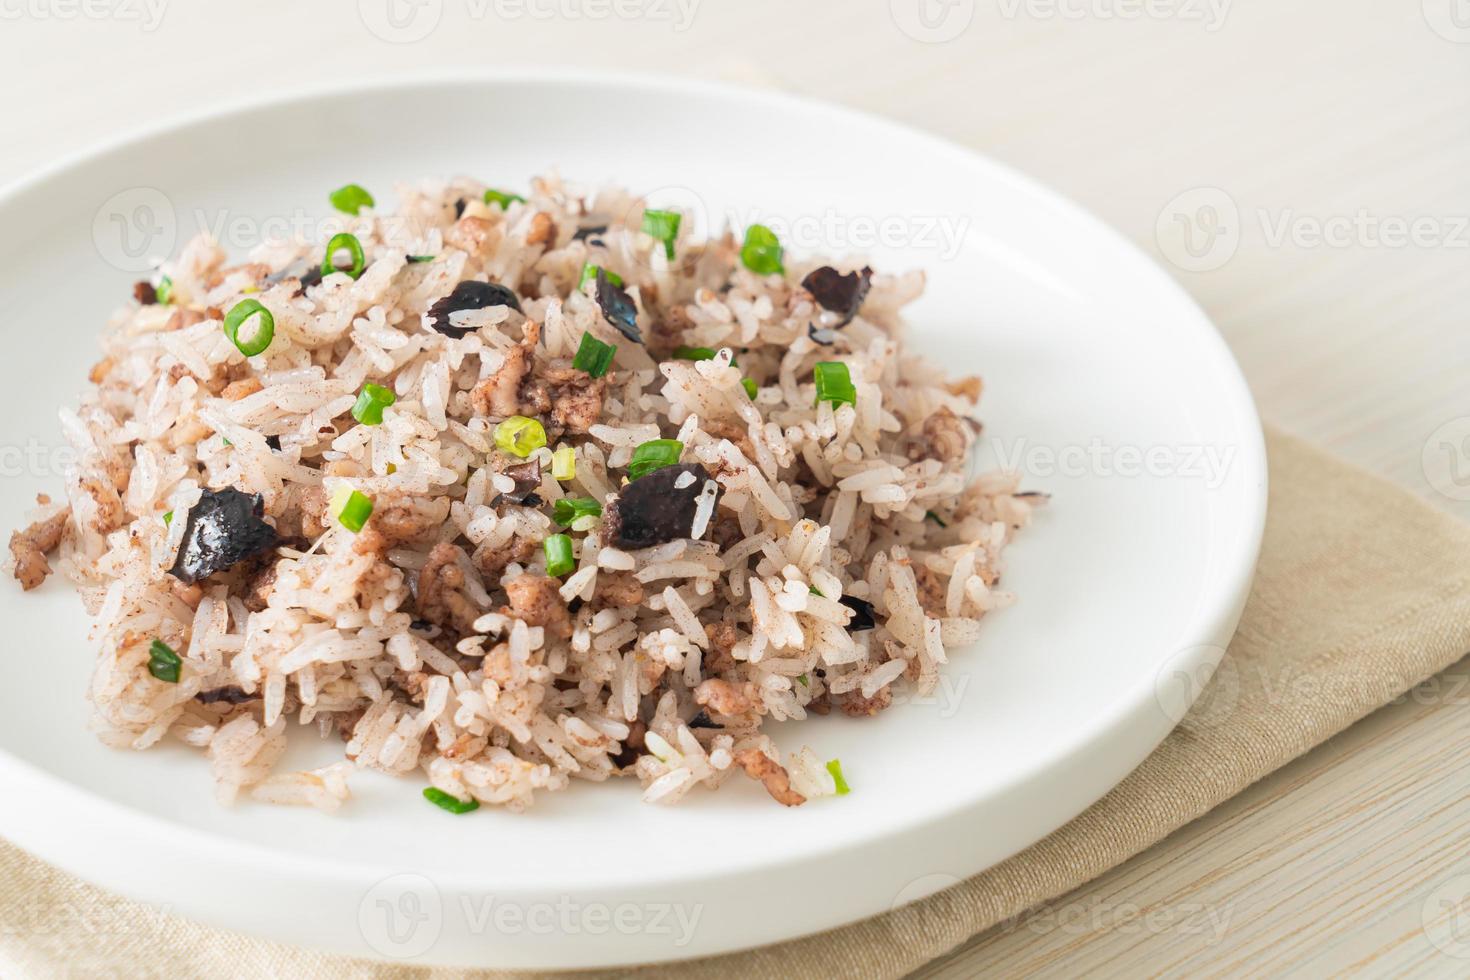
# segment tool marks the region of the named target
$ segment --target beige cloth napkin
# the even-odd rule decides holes
[[[978,932],[1045,900],[1058,896],[1121,863],[1470,651],[1470,528],[1405,492],[1276,432],[1268,436],[1272,487],[1263,555],[1244,618],[1212,688],[1161,746],[1119,786],[1070,824],[1010,860],[931,898],[883,916],[811,937],[740,954],[625,973],[654,978],[898,977],[955,947]],[[0,977],[287,977],[438,978],[456,974],[345,960],[199,926],[109,895],[0,842]]]

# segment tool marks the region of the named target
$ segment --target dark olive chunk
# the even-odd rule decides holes
[[[712,493],[716,506],[721,490],[701,465],[690,463],[662,467],[625,486],[605,509],[602,525],[604,539],[622,549],[639,549],[690,537],[701,494]],[[693,479],[680,480],[687,475]],[[706,490],[707,485],[715,489]]]
[[[188,512],[179,552],[170,573],[183,582],[190,584],[231,567],[246,559],[274,549],[278,542],[277,530],[263,519],[264,505],[262,495],[246,494],[230,487],[217,491],[204,489],[198,502]]]
[[[607,277],[605,271],[599,268],[596,275],[596,300],[603,315],[623,336],[633,342],[643,344],[643,339],[636,320],[637,313],[636,306],[628,293],[623,289],[613,284]]]
[[[450,314],[459,311],[481,309],[505,305],[519,312],[521,308],[518,299],[513,291],[498,283],[469,280],[458,283],[450,294],[433,304],[428,311],[431,326],[437,332],[457,339],[473,332],[470,328],[455,327],[450,322]]]
[[[872,270],[866,266],[859,272],[844,274],[829,266],[823,266],[808,274],[801,284],[822,308],[838,314],[841,318],[838,326],[845,326],[857,315],[870,289]]]
[[[853,613],[846,627],[849,632],[857,632],[874,629],[876,625],[874,605],[864,600],[849,596],[844,596],[839,599],[839,603],[849,608]]]

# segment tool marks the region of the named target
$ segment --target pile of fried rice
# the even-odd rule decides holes
[[[1039,501],[1007,473],[970,474],[979,378],[949,379],[905,349],[900,309],[921,294],[923,277],[787,256],[767,228],[697,242],[678,218],[617,189],[589,190],[550,176],[533,180],[523,199],[465,178],[400,186],[396,213],[359,194],[315,241],[269,242],[235,265],[207,235],[194,239],[110,320],[82,405],[61,418],[77,458],[60,501],[47,498],[11,541],[13,573],[28,590],[55,568],[75,584],[95,621],[94,728],[107,745],[143,750],[169,737],[205,751],[222,803],[248,798],[337,809],[355,768],[427,776],[429,798],[458,813],[483,803],[518,809],[576,779],[637,778],[648,803],[671,803],[741,772],[786,806],[848,791],[841,764],[808,748],[782,756],[764,724],[832,712],[863,719],[935,687],[949,650],[977,641],[981,617],[1014,599],[996,588],[1002,549]],[[345,761],[307,773],[277,771],[292,726],[345,742]]]

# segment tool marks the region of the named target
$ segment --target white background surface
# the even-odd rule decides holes
[[[155,24],[142,0],[0,0],[0,179],[8,180],[91,142],[220,100],[332,79],[454,65],[565,64],[689,73],[788,88],[903,119],[974,147],[1058,187],[1160,257],[1219,323],[1254,387],[1263,415],[1468,516],[1470,460],[1455,421],[1470,414],[1465,378],[1470,362],[1470,5],[1461,0],[1152,0],[931,0],[931,31],[918,20],[919,0],[631,2],[616,8],[639,16],[594,17],[596,3],[423,1],[412,29],[438,22],[420,41],[393,44],[373,34],[388,1],[230,5],[154,0]],[[935,972],[996,966],[1062,973],[1250,966],[1381,969],[1402,966],[1448,974],[1465,967],[1424,934],[1421,911],[1437,887],[1470,869],[1461,863],[1470,776],[1454,761],[1470,743],[1464,691],[1445,683],[1434,696],[1394,705],[1202,822],[1228,821],[1202,841],[1185,831],[1074,900],[1114,910],[1062,929],[1013,929],[987,937]],[[1117,909],[1129,903],[1172,910],[1173,927],[1127,928]],[[1190,905],[1229,914],[1223,932],[1188,928]],[[465,125],[494,126],[494,106]]]

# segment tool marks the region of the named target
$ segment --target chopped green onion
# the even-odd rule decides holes
[[[373,207],[375,203],[373,196],[364,188],[356,184],[348,184],[330,193],[329,198],[330,203],[338,210],[346,214],[354,216],[358,215],[363,207]]]
[[[848,365],[842,362],[817,362],[814,367],[814,376],[816,384],[816,404],[826,401],[833,403],[834,409],[844,403],[856,405],[856,389],[851,379]]]
[[[576,565],[573,555],[571,538],[565,534],[553,534],[546,538],[543,545],[546,559],[546,569],[549,576],[560,577],[573,571]]]
[[[833,777],[836,789],[836,796],[846,795],[850,792],[850,788],[843,775],[839,759],[833,759],[826,764],[826,768]]]
[[[809,585],[809,594],[816,595],[820,597],[824,597],[822,593],[815,586]]]
[[[660,468],[677,464],[684,448],[681,441],[668,439],[659,439],[646,442],[636,447],[627,468],[630,479],[637,479]]]
[[[809,686],[809,679],[808,674],[804,673],[797,676],[796,680],[805,686]]]
[[[677,212],[650,209],[643,212],[642,231],[664,243],[667,260],[673,261],[675,254],[675,243],[683,216]]]
[[[251,299],[246,299],[235,305],[227,314],[223,323],[223,332],[242,354],[248,357],[263,353],[269,347],[274,335],[274,318],[268,309],[258,301]],[[258,320],[254,334],[250,340],[242,340],[239,336],[239,329],[248,320],[258,315]]]
[[[747,230],[741,253],[741,259],[746,268],[759,275],[784,274],[785,270],[782,262],[783,250],[776,235],[766,226],[756,224],[750,226]]]
[[[525,198],[515,194],[492,189],[487,189],[484,194],[484,203],[489,204],[499,204],[503,210],[507,210],[512,202],[525,202]]]
[[[552,472],[553,478],[559,481],[567,481],[575,478],[576,473],[575,450],[570,446],[563,446],[554,450],[552,458]]]
[[[584,331],[578,350],[572,362],[573,369],[582,370],[595,379],[604,376],[610,368],[617,349],[616,345],[606,344]]]
[[[932,511],[925,511],[925,517],[933,522],[942,528],[947,528],[948,524],[934,512]]]
[[[556,523],[563,526],[569,526],[578,519],[585,516],[600,516],[602,512],[601,505],[593,498],[561,498],[553,503],[553,518]]]
[[[356,533],[361,531],[373,512],[373,499],[343,484],[334,493],[330,501],[329,512],[341,525]]]
[[[747,377],[742,379],[741,383],[750,400],[754,401],[759,390],[758,384],[752,379]]]
[[[547,439],[544,427],[538,420],[523,416],[512,416],[499,423],[495,428],[494,437],[497,448],[525,459],[533,452],[547,444]]]
[[[415,264],[428,263],[433,261],[438,257],[435,255],[410,255],[405,258],[408,263]]]
[[[365,254],[358,238],[350,233],[339,233],[330,240],[326,248],[321,270],[323,276],[343,271],[355,280],[361,276],[366,266]],[[337,252],[346,249],[352,258],[351,268],[339,269],[333,261]]]
[[[169,527],[175,513],[171,510],[163,514],[162,519],[166,527]]]
[[[621,288],[624,284],[624,280],[616,274],[599,266],[589,263],[584,263],[578,283],[578,290],[582,289],[588,282],[594,280],[600,270],[612,285]]]
[[[364,384],[351,411],[353,418],[364,425],[380,425],[383,420],[383,409],[396,403],[396,395],[391,389],[369,382]]]
[[[174,650],[160,640],[156,639],[149,645],[150,659],[148,667],[150,674],[159,680],[169,683],[178,683],[180,679],[182,660]]]
[[[466,801],[460,799],[435,787],[428,787],[423,790],[423,795],[425,799],[442,809],[453,814],[460,815],[472,812],[478,809],[480,805],[478,801],[473,799]]]
[[[165,275],[161,278],[159,283],[155,290],[155,299],[158,304],[167,305],[171,303],[173,296],[173,283],[170,277]]]
[[[713,359],[717,352],[711,348],[680,346],[675,348],[672,355],[675,359],[697,361]]]

